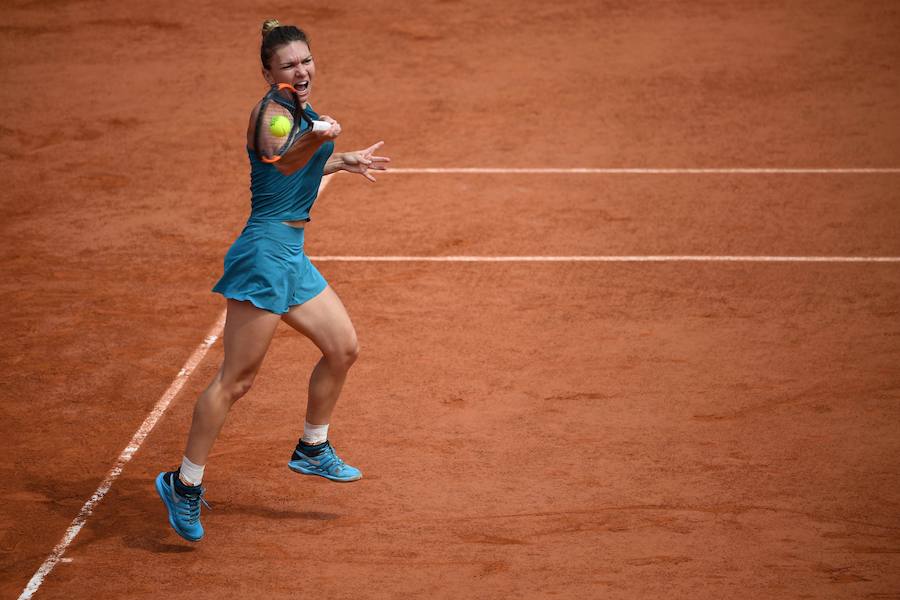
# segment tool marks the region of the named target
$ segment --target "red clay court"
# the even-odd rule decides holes
[[[455,598],[861,598],[900,599],[900,12],[895,2],[601,2],[131,3],[7,1],[0,26],[3,276],[0,494],[0,595],[4,598]],[[394,169],[374,184],[341,173],[322,190],[307,231],[307,251],[348,307],[363,347],[337,408],[331,437],[365,479],[345,486],[292,474],[285,465],[302,426],[307,378],[318,353],[312,344],[282,324],[252,391],[234,409],[207,468],[206,539],[192,546],[170,530],[152,478],[179,463],[194,401],[220,365],[222,298],[210,292],[228,248],[250,212],[244,138],[248,113],[266,87],[259,73],[259,25],[270,16],[307,29],[318,67],[313,106],[343,124],[337,150],[359,149],[383,138]]]

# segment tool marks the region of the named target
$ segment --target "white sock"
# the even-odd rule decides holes
[[[205,467],[205,465],[197,465],[192,462],[185,456],[180,469],[180,475],[179,477],[184,484],[192,486],[196,486],[201,484],[202,479]]]
[[[309,422],[304,422],[304,431],[301,440],[308,445],[320,444],[328,440],[327,439],[329,424],[319,425],[310,424]]]

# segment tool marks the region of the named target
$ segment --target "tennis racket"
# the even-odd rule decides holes
[[[267,163],[277,162],[301,136],[311,131],[324,131],[330,128],[331,124],[324,121],[313,121],[305,112],[295,90],[290,84],[282,83],[272,86],[261,102],[256,122],[254,144],[255,152],[261,161]]]

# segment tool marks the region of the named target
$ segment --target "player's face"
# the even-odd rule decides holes
[[[300,99],[304,103],[308,100],[315,71],[315,67],[312,56],[308,47],[304,42],[294,41],[280,47],[275,50],[269,62],[269,68],[263,71],[263,75],[270,84],[289,83],[295,88]]]

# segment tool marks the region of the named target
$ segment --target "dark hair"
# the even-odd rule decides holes
[[[269,19],[264,22],[261,29],[262,39],[260,54],[262,65],[264,69],[269,69],[269,62],[275,51],[280,47],[294,41],[299,41],[303,42],[309,46],[309,41],[307,35],[300,29],[292,25],[282,26],[277,19]]]

